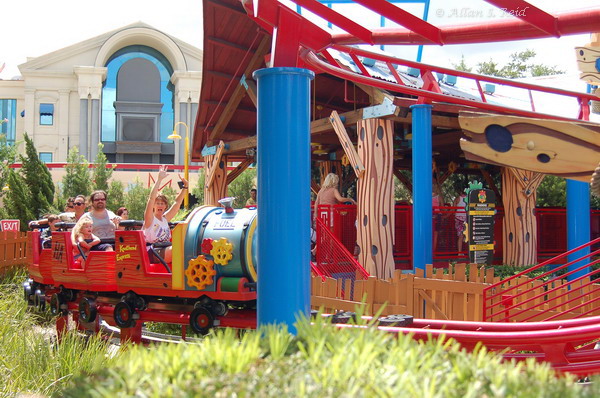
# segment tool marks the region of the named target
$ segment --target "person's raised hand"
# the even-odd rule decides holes
[[[164,179],[167,175],[167,165],[162,165],[159,167],[159,171],[158,178],[160,180]]]
[[[179,175],[178,175],[180,179],[183,183],[183,188],[181,189],[187,189],[189,188],[189,184],[188,180],[184,178]]]

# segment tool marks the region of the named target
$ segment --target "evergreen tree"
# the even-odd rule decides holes
[[[108,190],[106,191],[108,195],[107,205],[105,206],[112,211],[116,211],[119,207],[125,206],[125,195],[123,185],[120,181],[114,180],[110,182]]]
[[[24,182],[29,190],[29,194],[22,198],[34,214],[37,217],[48,211],[53,200],[54,194],[54,184],[50,173],[46,165],[40,160],[36,149],[33,142],[29,137],[27,133],[24,134],[26,156],[20,156],[22,164],[22,172],[24,176]]]
[[[29,200],[25,200],[30,196],[30,192],[27,187],[25,179],[17,172],[13,169],[9,169],[8,173],[7,184],[8,189],[4,192],[6,193],[4,200],[5,211],[8,217],[19,219],[21,222],[21,230],[26,231],[29,222],[37,217],[32,208],[30,207]]]
[[[126,197],[125,198],[125,205],[129,212],[129,218],[137,220],[143,220],[144,213],[146,205],[150,192],[150,188],[145,188],[142,182],[138,178],[134,183],[129,185]]]
[[[98,152],[95,159],[94,164],[94,168],[92,173],[92,177],[94,186],[94,190],[102,190],[108,193],[109,187],[109,180],[113,173],[114,167],[107,167],[107,160],[106,156],[103,151],[104,144],[100,143],[98,145]]]
[[[7,187],[7,183],[8,175],[10,169],[9,166],[15,162],[17,157],[16,151],[14,146],[9,144],[8,143],[4,134],[0,134],[0,198],[4,197],[6,191],[2,188]]]
[[[92,192],[92,183],[89,170],[89,164],[83,155],[80,155],[77,147],[73,147],[69,151],[65,168],[66,173],[62,180],[63,184],[62,194],[66,197],[73,197],[81,194],[87,196]]]

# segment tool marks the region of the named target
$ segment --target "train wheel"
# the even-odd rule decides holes
[[[59,315],[66,315],[67,313],[67,308],[66,301],[63,295],[58,293],[56,293],[51,296],[50,305],[51,314],[56,316]]]
[[[115,306],[113,315],[116,325],[120,328],[129,328],[135,325],[134,316],[134,309],[129,303],[125,301],[121,301]]]
[[[70,302],[75,300],[77,295],[76,291],[71,289],[66,289],[62,287],[61,288],[61,293],[65,299],[66,302]]]
[[[94,299],[86,297],[83,297],[79,303],[79,316],[82,321],[87,323],[94,322],[97,316],[97,309],[96,304]]]
[[[190,317],[190,325],[193,331],[197,333],[202,335],[206,335],[214,325],[214,317],[210,310],[204,307],[197,307],[191,312]]]
[[[32,296],[33,294],[33,290],[31,285],[30,278],[23,283],[23,288],[24,298],[26,302],[30,305],[33,304]]]
[[[222,316],[226,315],[228,311],[228,307],[227,304],[221,301],[214,301],[212,305],[212,312],[213,312],[215,316]]]
[[[35,308],[39,311],[41,312],[45,311],[46,305],[46,301],[45,294],[39,289],[35,290],[35,291],[33,299]]]

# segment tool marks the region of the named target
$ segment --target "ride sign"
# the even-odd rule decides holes
[[[468,199],[468,230],[469,256],[471,263],[491,265],[493,259],[494,245],[494,218],[496,211],[495,194],[492,190],[486,189],[474,189],[469,192]]]
[[[20,220],[16,219],[17,220],[6,219],[8,220],[0,220],[0,229],[3,231],[11,231],[18,232],[20,229]]]

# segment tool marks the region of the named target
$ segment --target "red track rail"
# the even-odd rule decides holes
[[[478,344],[482,344],[490,350],[500,352],[505,359],[525,360],[531,358],[537,361],[549,363],[556,371],[567,372],[580,376],[586,376],[600,373],[600,350],[595,350],[595,343],[600,335],[600,316],[589,318],[556,322],[508,323],[487,323],[415,319],[411,327],[379,327],[380,330],[395,334],[410,334],[415,340],[426,341],[432,338],[452,339],[468,350],[473,350]],[[337,327],[343,328],[364,327],[338,323]]]
[[[594,95],[552,88],[493,77],[474,74],[411,61],[371,52],[357,48],[333,44],[331,48],[349,55],[360,70],[361,74],[350,71],[342,67],[327,50],[321,51],[322,57],[317,56],[314,52],[307,50],[302,51],[300,55],[306,64],[318,71],[325,72],[343,79],[391,91],[418,97],[422,100],[443,102],[474,107],[484,110],[496,112],[507,113],[528,117],[571,121],[575,119],[536,112],[531,93],[542,93],[556,95],[558,100],[569,98],[577,101],[580,107],[578,118],[582,120],[589,120],[589,100],[600,100],[600,98]],[[489,103],[480,82],[491,83],[526,90],[530,99],[531,111]],[[473,81],[478,89],[479,95],[479,101],[442,93],[433,72],[460,77]],[[395,77],[396,82],[387,81],[371,76],[368,69],[362,64],[365,59],[375,60],[385,64],[390,74]],[[423,83],[420,88],[405,85],[398,74],[397,66],[416,68],[420,70]]]

